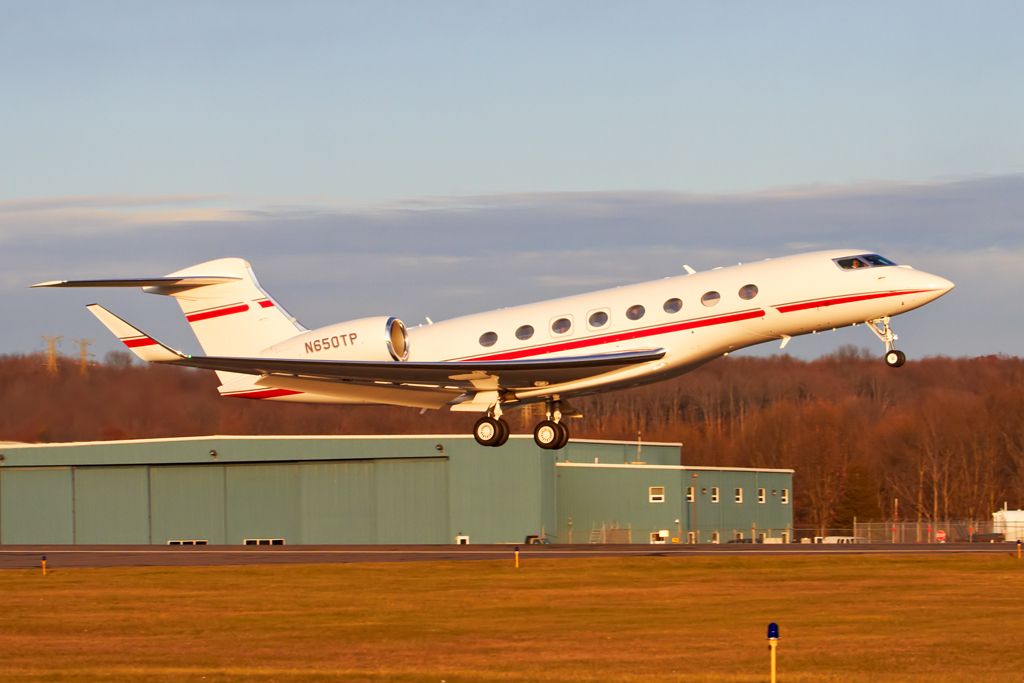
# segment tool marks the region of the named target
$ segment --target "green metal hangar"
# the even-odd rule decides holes
[[[554,543],[623,542],[725,542],[736,538],[788,542],[792,528],[792,470],[696,467],[680,466],[680,444],[592,441],[573,441],[561,451],[540,450],[529,436],[513,436],[503,449],[480,448],[470,436],[209,437],[35,445],[0,444],[0,544],[421,544],[522,542],[528,534],[546,535]]]

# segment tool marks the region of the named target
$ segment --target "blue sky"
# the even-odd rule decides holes
[[[27,292],[27,283],[62,276],[158,274],[209,258],[233,254],[251,259],[268,287],[310,326],[370,313],[441,317],[677,272],[682,261],[704,267],[797,251],[809,244],[864,246],[954,278],[960,286],[947,300],[916,313],[921,353],[1019,353],[1021,306],[1008,292],[1020,290],[1024,211],[1019,200],[1024,170],[1023,5],[1016,2],[735,2],[348,2],[0,2],[0,288],[9,318],[24,322],[0,330],[0,353],[36,351],[40,334],[102,337],[69,292]],[[817,355],[836,343],[872,343],[850,330],[798,353]],[[123,301],[146,323],[162,302],[138,295]]]

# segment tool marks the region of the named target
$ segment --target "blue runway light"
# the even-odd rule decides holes
[[[767,634],[767,639],[771,640],[775,640],[779,639],[779,628],[777,623],[773,622],[768,625]]]

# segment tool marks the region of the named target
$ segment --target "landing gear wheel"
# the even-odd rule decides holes
[[[499,445],[503,443],[502,436],[507,440],[508,434],[508,430],[507,425],[502,429],[503,424],[500,420],[487,416],[481,418],[474,424],[473,435],[478,444],[491,447]]]
[[[894,349],[887,352],[884,358],[887,365],[896,368],[903,366],[906,360],[905,353],[899,350]]]
[[[566,427],[564,423],[556,423],[557,426],[560,432],[560,436],[556,444],[553,446],[553,450],[560,450],[567,445],[570,437],[568,428]]]
[[[506,421],[501,418],[497,418],[497,422],[500,429],[500,436],[497,441],[493,444],[493,447],[498,447],[503,445],[507,442],[510,435],[510,429]]]
[[[544,420],[537,424],[534,431],[534,439],[537,445],[543,449],[555,449],[562,438],[564,429],[557,423],[551,420]]]

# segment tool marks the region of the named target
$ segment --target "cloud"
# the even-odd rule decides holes
[[[879,251],[903,262],[952,277],[959,287],[941,303],[899,319],[901,333],[918,353],[1020,353],[1020,265],[1024,259],[1024,175],[945,182],[794,188],[738,195],[694,195],[665,192],[548,193],[418,198],[360,204],[319,201],[269,201],[259,205],[211,195],[136,197],[65,197],[17,200],[0,203],[0,285],[9,319],[21,321],[0,331],[0,351],[35,350],[39,334],[93,334],[79,306],[93,299],[122,302],[137,321],[166,329],[184,346],[196,348],[171,307],[131,292],[44,292],[25,290],[28,283],[64,277],[160,275],[193,263],[234,254],[251,260],[263,285],[308,326],[367,315],[396,314],[415,322],[428,315],[437,320],[456,315],[677,274],[685,262],[698,270],[821,248],[841,246]],[[795,345],[796,354],[828,352],[830,341]],[[839,332],[835,344],[874,342]]]

